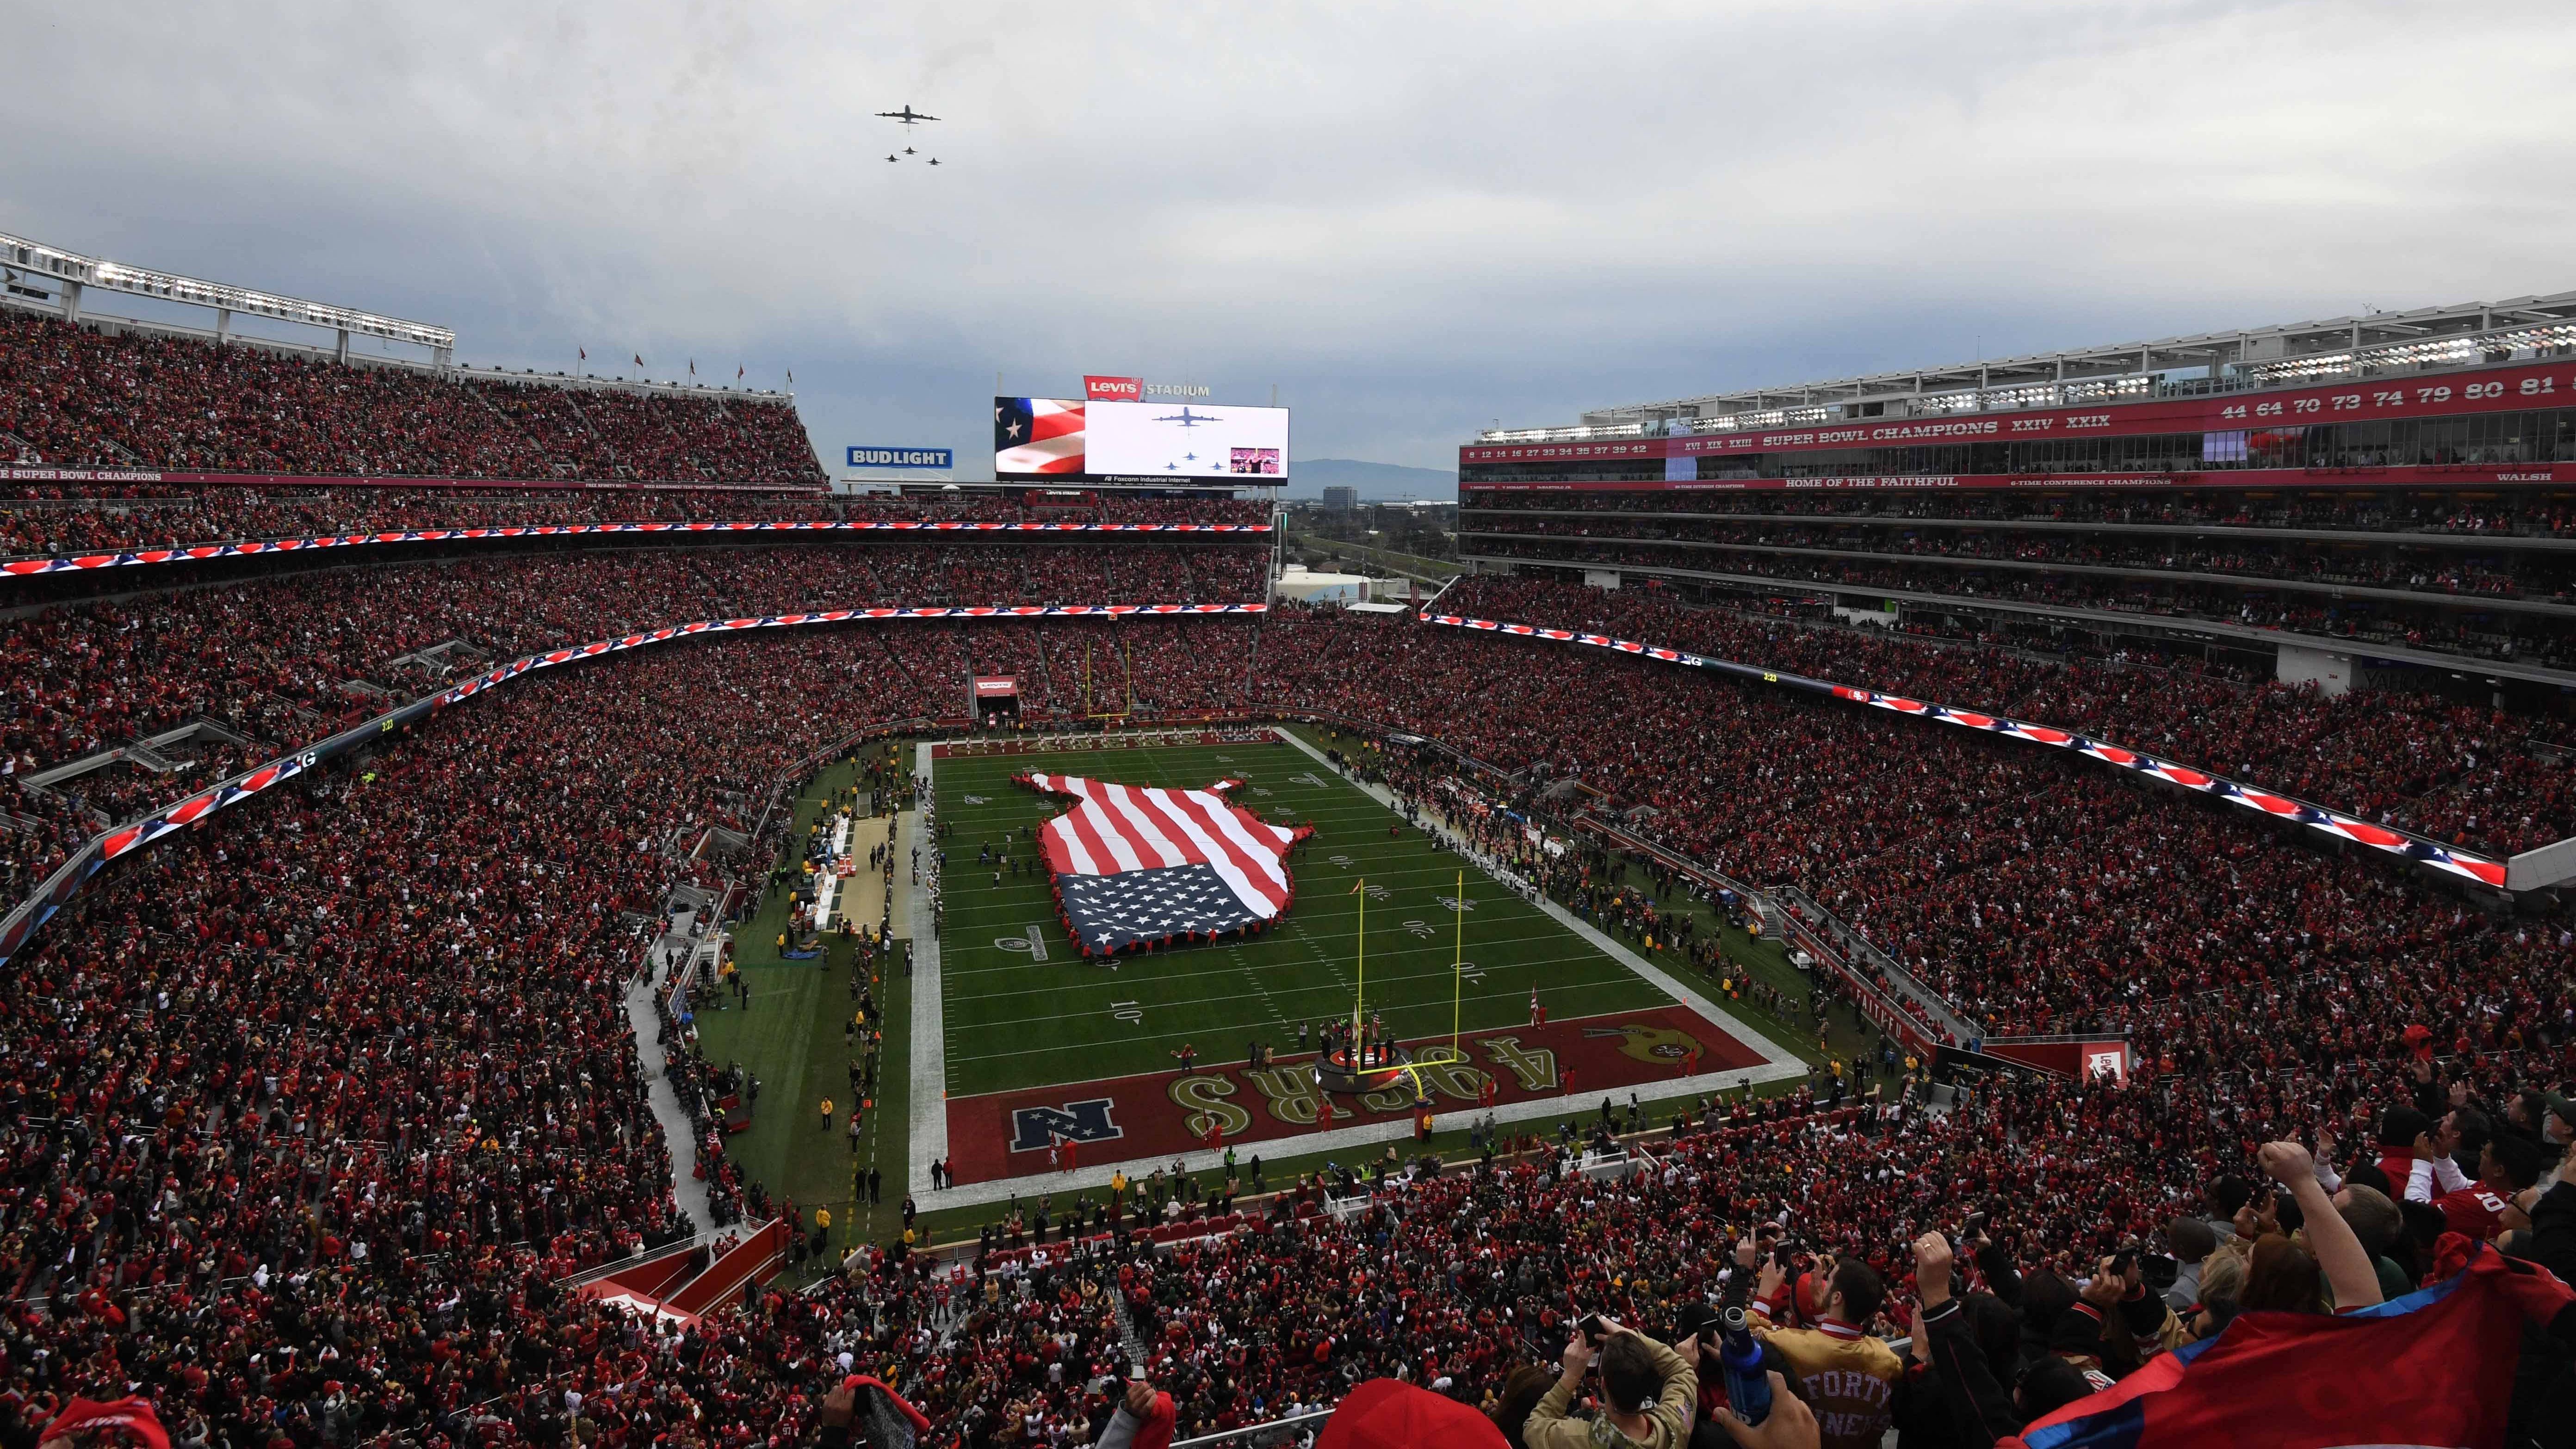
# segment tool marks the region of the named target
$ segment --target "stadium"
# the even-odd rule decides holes
[[[837,481],[794,393],[460,363],[456,329],[0,237],[0,620],[10,672],[0,914],[0,1254],[11,1443],[347,1446],[1974,1444],[2277,1442],[2214,1417],[2270,1384],[2308,1425],[2362,1413],[2388,1443],[2561,1443],[2576,1420],[2576,1186],[2560,1180],[2576,1121],[2576,292],[2348,316],[1560,412],[1458,443],[1456,564],[1349,601],[1291,590],[1289,410],[1121,376],[994,400],[994,476],[961,481],[947,449],[847,448],[893,486]],[[2387,1365],[2393,1389],[2311,1390],[2322,1363]]]

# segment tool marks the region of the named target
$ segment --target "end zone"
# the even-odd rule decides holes
[[[949,1100],[946,1110],[951,1169],[963,1187],[1048,1174],[1048,1146],[1071,1141],[1075,1170],[1132,1159],[1159,1160],[1207,1152],[1212,1130],[1240,1153],[1312,1150],[1317,1133],[1366,1127],[1368,1141],[1388,1138],[1388,1127],[1410,1130],[1415,1099],[1409,1085],[1357,1095],[1325,1094],[1314,1082],[1311,1054],[1257,1068],[1239,1064],[1015,1090]],[[1679,1006],[1463,1035],[1455,1059],[1446,1040],[1414,1048],[1435,1112],[1478,1113],[1488,1087],[1500,1122],[1550,1118],[1596,1110],[1595,1091],[1624,1100],[1627,1092],[1715,1091],[1763,1075],[1767,1055]],[[1695,1053],[1699,1072],[1685,1077]]]

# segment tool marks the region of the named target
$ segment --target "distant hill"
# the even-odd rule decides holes
[[[1284,492],[1288,498],[1317,499],[1325,486],[1353,486],[1363,501],[1391,501],[1409,499],[1454,501],[1458,477],[1451,471],[1346,459],[1293,459],[1290,480]]]

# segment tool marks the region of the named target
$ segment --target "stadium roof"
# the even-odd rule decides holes
[[[77,253],[0,232],[0,263],[83,288],[97,288],[427,346],[444,357],[454,348],[456,334],[449,328],[118,263]]]
[[[1673,399],[1585,412],[1576,426],[1483,431],[1480,442],[1551,441],[1775,427],[1853,416],[1912,416],[2128,401],[2176,391],[2217,392],[2381,372],[2505,360],[2520,352],[2576,346],[2576,291],[2164,338]],[[2196,374],[2178,387],[2167,374]]]

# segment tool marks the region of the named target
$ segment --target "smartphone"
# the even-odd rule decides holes
[[[2138,1259],[2136,1251],[2130,1248],[2123,1248],[2114,1255],[2111,1262],[2111,1271],[2124,1277],[2135,1270]]]
[[[1132,1383],[1145,1382],[1147,1375],[1145,1365],[1139,1361],[1131,1361],[1126,1365],[1125,1377],[1127,1381]]]
[[[1601,1316],[1596,1313],[1583,1315],[1579,1322],[1578,1327],[1588,1341],[1596,1345],[1603,1343],[1607,1336]]]

